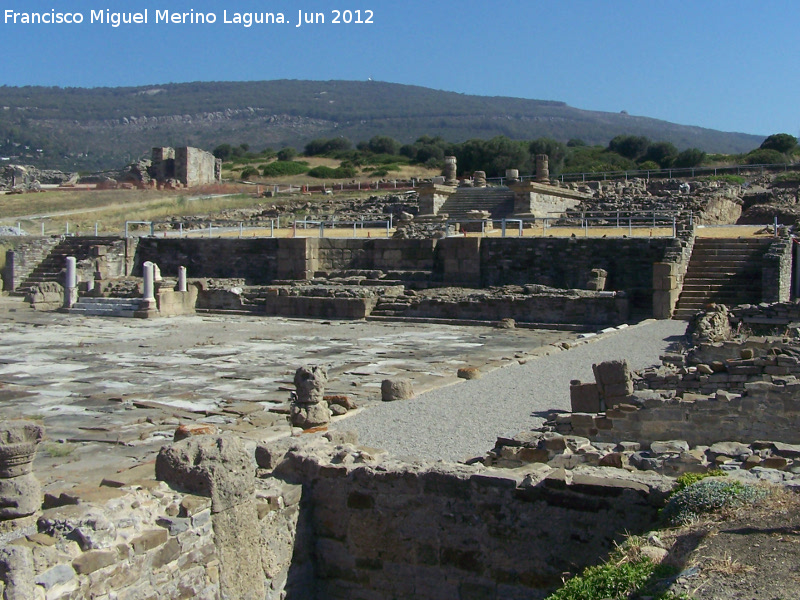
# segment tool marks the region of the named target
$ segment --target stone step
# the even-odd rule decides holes
[[[69,309],[69,314],[76,314],[88,316],[107,316],[133,318],[136,311],[140,310],[141,306],[141,299],[121,298],[95,298],[81,297],[75,305]]]

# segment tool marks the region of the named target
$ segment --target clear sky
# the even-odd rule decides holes
[[[795,0],[592,1],[562,0],[335,0],[0,0],[0,85],[97,86],[133,86],[171,82],[275,79],[356,80],[373,79],[473,94],[563,101],[574,107],[653,117],[682,124],[764,135],[780,132],[800,134],[797,33],[800,26],[800,3]],[[8,18],[8,12],[81,12],[83,24],[26,25]],[[113,25],[89,22],[92,10],[126,13],[148,11],[148,24]],[[216,24],[155,23],[156,11],[214,13]],[[283,13],[288,23],[246,26],[224,22],[224,10],[232,21],[235,13]],[[360,10],[363,21],[372,13],[372,24],[333,23],[334,11]],[[296,27],[299,12],[323,13],[326,23]]]

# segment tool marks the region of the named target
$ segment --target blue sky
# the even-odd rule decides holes
[[[0,85],[129,86],[171,82],[274,79],[359,80],[373,79],[473,94],[559,100],[575,107],[647,116],[683,124],[765,135],[778,132],[800,135],[798,56],[796,39],[800,22],[800,1],[602,1],[356,0],[225,0],[0,0],[0,54],[3,58]],[[83,12],[83,25],[16,25],[5,22],[6,12],[51,12]],[[155,10],[214,12],[218,19],[216,25],[153,24]],[[148,25],[89,24],[90,10],[149,11]],[[223,23],[223,9],[231,18],[234,12],[283,12],[290,23],[247,27]],[[333,9],[372,11],[374,24],[332,24]],[[325,14],[326,24],[295,26],[299,12]]]

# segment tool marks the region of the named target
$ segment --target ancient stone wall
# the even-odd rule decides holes
[[[612,292],[586,292],[579,295],[536,295],[502,298],[484,297],[466,301],[449,301],[445,298],[427,299],[415,304],[409,309],[403,312],[403,317],[415,317],[485,321],[497,321],[510,318],[523,323],[566,324],[580,324],[589,327],[603,327],[624,323],[629,317],[627,298],[618,296]]]
[[[308,238],[306,242],[310,252],[309,257],[312,262],[309,268],[313,271],[380,270],[386,271],[403,270],[432,270],[434,263],[434,250],[436,246],[436,240],[370,239],[340,239]]]
[[[606,290],[624,290],[629,296],[631,309],[648,313],[652,311],[653,293],[653,264],[664,260],[667,251],[680,243],[675,239],[631,239],[615,240],[609,239],[505,238],[481,240],[481,283],[485,286],[532,283],[562,288],[585,288],[592,269],[601,268],[608,272]]]
[[[28,588],[11,590],[14,598],[46,598],[50,600],[80,600],[101,597],[174,599],[191,597],[207,600],[219,598],[219,553],[215,543],[209,499],[173,492],[164,486],[127,492],[101,487],[93,494],[97,497],[106,496],[106,501],[72,501],[67,505],[43,511],[34,530],[11,542],[4,550],[13,549],[15,557],[3,575],[7,587],[11,581],[26,581]]]
[[[694,446],[726,441],[748,442],[767,439],[792,444],[800,444],[800,382],[793,380],[784,385],[760,381],[743,384],[746,392],[741,396],[722,392],[710,397],[686,394],[681,398],[665,399],[649,396],[640,403],[619,405],[600,414],[574,413],[563,418],[563,425],[569,425],[571,433],[605,442],[618,442],[634,440],[645,445],[657,440],[682,439]]]
[[[688,268],[694,244],[694,233],[693,228],[679,233],[675,242],[669,245],[661,262],[653,264],[653,316],[658,319],[668,319],[672,316],[682,290],[684,278]]]
[[[782,237],[775,240],[763,258],[762,277],[762,302],[784,302],[789,300],[791,296],[792,266],[792,257],[793,243],[790,237]]]
[[[179,147],[175,149],[175,177],[188,187],[194,187],[213,183],[217,182],[216,171],[217,173],[216,164],[217,159],[210,153],[197,148],[189,147]]]
[[[5,267],[2,274],[3,280],[3,291],[13,291],[20,285],[47,256],[50,252],[60,241],[60,237],[56,237],[15,238],[9,241],[14,244],[14,248],[6,251]]]
[[[270,238],[240,239],[206,239],[142,238],[136,251],[135,264],[132,275],[141,276],[142,265],[146,260],[158,264],[163,276],[177,277],[178,267],[185,266],[189,277],[228,278],[241,278],[252,284],[268,284],[279,276],[280,264],[279,258],[285,248],[292,254],[296,253],[297,240],[281,240]],[[295,267],[295,260],[290,260],[288,264]]]
[[[377,464],[367,453],[339,451],[323,461],[300,450],[290,452],[276,471],[278,477],[304,484],[302,505],[314,532],[313,547],[318,598],[334,599],[369,598],[376,600],[398,598],[449,600],[518,598],[540,600],[561,583],[562,574],[592,564],[609,551],[621,532],[642,532],[652,525],[656,510],[647,486],[598,476],[576,477],[566,482],[562,471],[524,481],[506,472],[466,466],[405,464],[384,461]]]

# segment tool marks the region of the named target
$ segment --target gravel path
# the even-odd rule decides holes
[[[614,359],[626,359],[633,370],[659,364],[659,357],[671,343],[682,340],[687,325],[684,321],[652,320],[608,334],[572,349],[495,370],[476,380],[467,381],[428,392],[410,401],[383,403],[366,409],[340,422],[337,428],[357,430],[360,444],[385,449],[397,456],[437,460],[458,461],[484,454],[492,448],[498,436],[510,436],[540,426],[543,421],[541,414],[552,409],[569,410],[569,381],[575,379],[594,382],[591,364]]]

